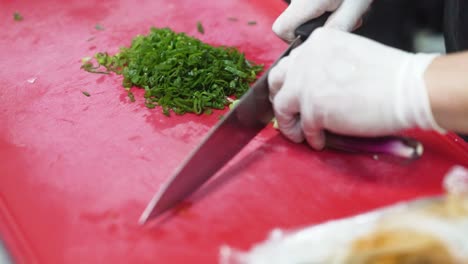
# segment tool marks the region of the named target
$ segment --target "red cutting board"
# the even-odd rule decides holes
[[[252,60],[269,66],[286,46],[270,30],[272,23],[285,6],[281,0],[214,0],[199,1],[189,0],[107,0],[97,1],[83,0],[63,1],[59,0],[25,1],[1,0],[0,5],[0,182],[0,230],[8,248],[19,263],[216,263],[220,246],[225,244],[244,249],[262,240],[272,228],[295,228],[361,212],[398,201],[441,192],[441,180],[445,172],[454,164],[468,165],[468,147],[452,134],[444,137],[429,133],[414,132],[410,134],[425,143],[425,153],[422,159],[408,163],[329,151],[317,153],[306,146],[290,143],[271,127],[266,129],[212,181],[162,222],[139,226],[137,220],[151,197],[225,111],[218,111],[211,115],[164,116],[159,108],[149,110],[144,105],[141,91],[136,93],[137,103],[131,103],[122,88],[120,76],[93,75],[80,70],[81,59],[98,51],[117,51],[119,46],[128,45],[134,35],[147,33],[151,26],[167,26],[200,38],[212,44],[236,46]],[[201,21],[205,28],[205,36],[197,32],[196,21]],[[13,20],[14,11],[19,11],[25,20],[18,22]],[[95,30],[95,24],[100,24],[105,30]],[[81,91],[88,91],[92,96],[85,97]],[[247,25],[253,19],[258,25]]]

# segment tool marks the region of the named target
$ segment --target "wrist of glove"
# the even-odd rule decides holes
[[[424,80],[425,70],[438,54],[413,54],[394,49],[356,35],[332,29],[319,28],[305,42],[271,69],[268,78],[270,89],[270,94],[279,128],[284,135],[295,142],[301,142],[305,139],[314,149],[321,149],[325,146],[324,130],[340,134],[359,136],[380,136],[387,135],[411,128],[418,128],[445,132],[436,123],[431,111],[429,98]]]
[[[277,19],[274,23],[272,28],[275,33],[284,40],[291,41],[295,38],[294,34],[294,30],[302,24],[310,20],[318,17],[327,12],[334,12],[329,18],[325,26],[345,31],[351,31],[358,25],[361,18],[372,2],[372,0],[292,0],[290,5],[287,8]]]

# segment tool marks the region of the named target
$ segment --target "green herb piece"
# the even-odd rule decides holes
[[[97,69],[101,68],[98,66],[95,67],[92,62],[88,61],[83,61],[83,59],[82,58],[82,63],[83,63],[81,67],[80,68],[91,73],[104,74],[108,74],[111,72],[105,71],[98,71]]]
[[[255,25],[258,23],[255,21],[250,21],[246,24],[251,25]]]
[[[134,95],[130,90],[129,92],[128,90],[127,95],[129,98],[131,102],[135,102],[136,101]]]
[[[240,98],[249,88],[249,84],[255,81],[258,75],[263,69],[263,65],[257,65],[245,59],[245,55],[233,47],[215,47],[182,33],[176,33],[168,28],[151,28],[149,34],[136,36],[129,47],[122,47],[118,53],[111,55],[106,52],[99,52],[94,55],[93,62],[84,59],[81,69],[94,73],[108,73],[113,72],[123,76],[122,86],[129,92],[135,87],[144,89],[145,105],[149,108],[161,107],[164,114],[169,116],[171,110],[176,114],[194,113],[198,114],[209,113],[211,109],[224,109],[230,102],[225,98],[229,96]]]
[[[22,15],[18,12],[15,12],[13,15],[14,20],[17,21],[22,21],[24,19]]]
[[[273,118],[271,122],[273,123],[273,128],[275,129],[279,129],[279,126],[276,118]]]
[[[235,22],[239,20],[235,17],[228,17],[228,20],[231,21]]]
[[[163,114],[167,116],[170,116],[170,113],[168,108],[163,107]]]
[[[84,64],[92,60],[92,57],[83,57],[81,61],[82,61],[83,65]]]
[[[102,25],[98,24],[96,24],[95,27],[96,30],[100,30],[100,31],[104,30],[104,27]]]
[[[197,23],[197,29],[199,33],[203,34],[205,33],[204,28],[201,22],[199,20]]]
[[[146,102],[145,104],[148,108],[152,109],[156,107],[156,105],[154,103],[150,102]]]
[[[222,115],[218,116],[219,121],[220,120],[223,120],[224,119],[224,115]]]
[[[234,100],[234,102],[233,100],[229,106],[230,109],[232,109],[241,101],[239,100]]]
[[[87,91],[82,91],[83,95],[87,96],[88,97],[92,96],[89,94],[91,93],[85,92]]]

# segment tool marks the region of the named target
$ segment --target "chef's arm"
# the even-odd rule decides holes
[[[430,64],[424,76],[430,100],[432,112],[436,121],[439,125],[447,130],[461,133],[468,134],[468,52],[462,52],[438,57]]]

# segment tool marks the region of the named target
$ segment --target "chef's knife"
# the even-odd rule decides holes
[[[200,187],[230,160],[264,128],[270,123],[274,116],[273,110],[269,98],[269,89],[267,80],[268,70],[259,78],[234,107],[208,134],[170,178],[155,195],[146,208],[140,218],[140,223],[142,224],[172,208]],[[290,51],[302,43],[317,28],[323,26],[330,13],[326,13],[320,17],[304,24],[295,31],[296,38],[273,65],[277,63],[280,59],[288,55]],[[329,133],[327,137],[339,139],[338,149],[353,151],[353,147],[346,144],[347,140],[340,140],[340,137]],[[371,141],[369,151],[376,151],[372,147],[376,143]],[[365,143],[367,139],[359,139]]]

